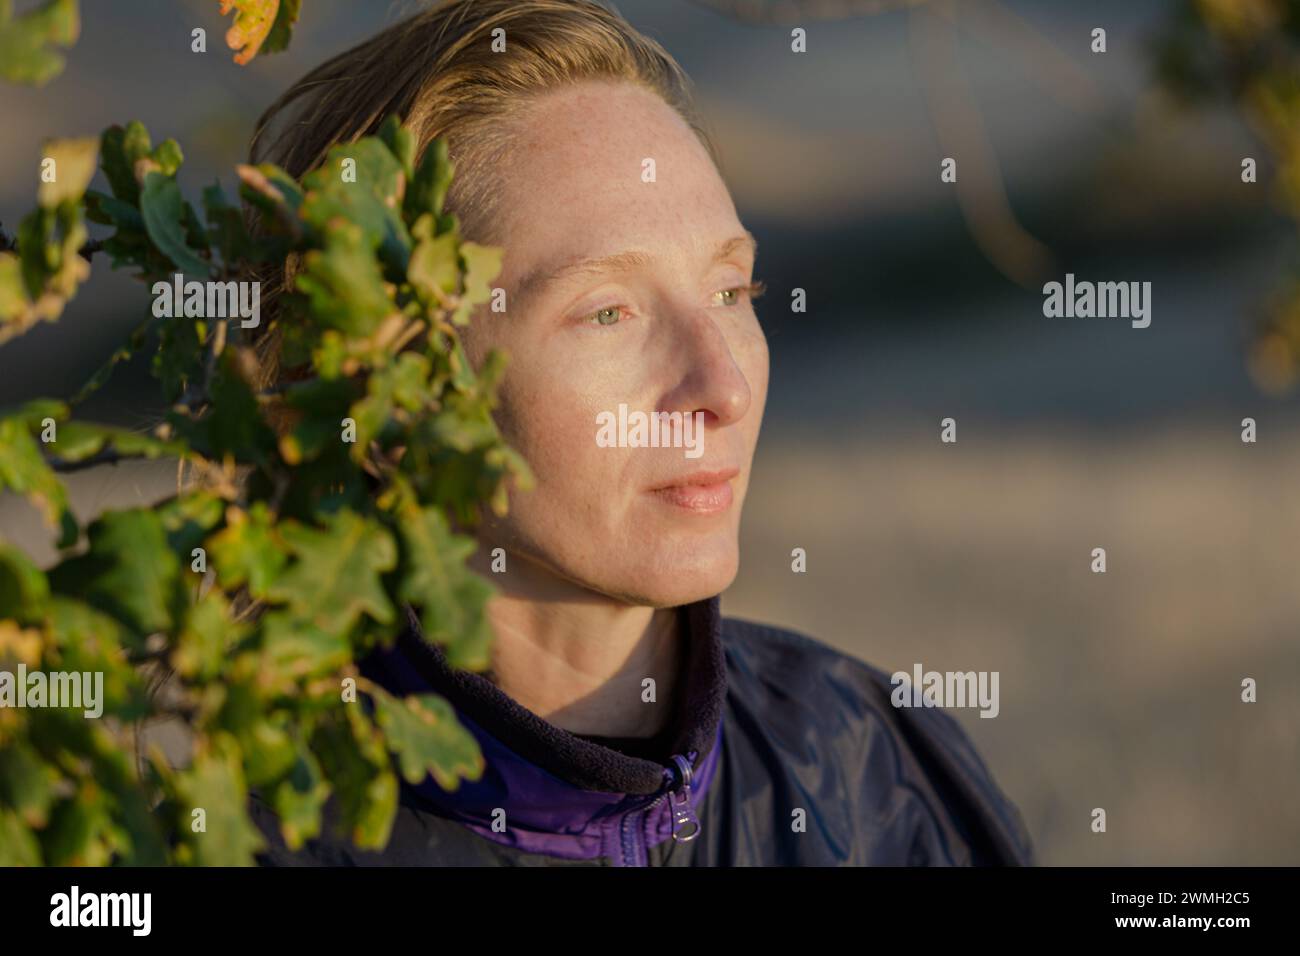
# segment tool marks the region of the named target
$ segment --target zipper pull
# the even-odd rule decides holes
[[[681,843],[688,842],[698,836],[701,826],[691,803],[691,785],[693,774],[690,762],[682,755],[674,755],[673,759],[677,766],[681,779],[679,787],[669,791],[669,799],[672,816],[672,836],[675,842]]]

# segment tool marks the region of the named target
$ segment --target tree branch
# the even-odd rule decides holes
[[[142,455],[130,455],[122,454],[112,449],[105,449],[83,459],[69,461],[56,457],[48,458],[48,463],[52,470],[60,474],[73,473],[104,465],[114,465],[126,461],[139,461],[148,460],[148,456]]]
[[[95,253],[102,251],[104,245],[103,240],[93,239],[83,244],[79,251],[80,255],[89,262]],[[0,222],[0,252],[17,252],[17,238],[5,232],[2,222]]]

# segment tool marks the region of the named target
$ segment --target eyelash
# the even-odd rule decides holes
[[[761,280],[755,280],[747,285],[734,287],[719,291],[723,293],[732,292],[743,293],[752,301],[763,295],[766,290],[765,282]],[[585,317],[584,322],[590,324],[608,327],[619,323],[616,322],[602,323],[596,318],[602,313],[614,310],[621,310],[622,306],[610,306],[601,309]],[[738,299],[731,306],[738,304],[743,300]]]

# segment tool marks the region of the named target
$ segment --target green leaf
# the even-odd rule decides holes
[[[0,618],[9,618],[24,624],[35,624],[44,612],[49,596],[49,587],[45,575],[18,549],[0,539]]]
[[[213,680],[220,675],[229,654],[248,631],[248,627],[233,620],[229,602],[221,592],[213,590],[207,593],[204,597],[189,608],[181,628],[172,657],[172,662],[178,673],[185,677],[202,682]]]
[[[270,461],[276,446],[275,435],[263,418],[262,410],[249,382],[244,379],[242,368],[233,350],[226,350],[210,386],[211,402],[197,421],[176,411],[167,417],[178,435],[185,439],[195,451],[210,459],[220,461],[228,456],[236,462],[264,465]]]
[[[398,116],[393,113],[383,122],[377,136],[388,148],[401,165],[405,176],[409,179],[413,176],[416,144],[411,131],[404,126]]]
[[[77,202],[63,201],[53,208],[40,206],[20,222],[17,237],[17,264],[21,281],[16,281],[13,253],[0,253],[0,321],[0,344],[25,331],[40,321],[53,321],[60,316],[66,303],[89,274],[89,264],[78,254],[87,238],[81,206]]]
[[[288,48],[291,38],[293,26],[298,19],[302,0],[281,0],[273,25],[264,42],[261,49],[261,53],[269,53],[280,52]]]
[[[240,195],[259,209],[268,214],[272,224],[278,220],[281,224],[294,223],[304,198],[302,187],[286,172],[274,164],[236,165],[236,171],[240,179]]]
[[[256,713],[248,726],[241,728],[238,739],[243,752],[242,766],[250,786],[255,787],[265,786],[281,778],[290,771],[296,760],[296,753],[290,729],[291,714],[282,711]]]
[[[322,234],[328,234],[337,226],[348,223],[360,229],[364,247],[369,250],[378,248],[385,265],[396,274],[404,273],[410,253],[411,239],[401,215],[406,178],[400,160],[377,138],[368,138],[332,147],[321,167],[304,176],[305,197],[301,211],[302,218]]]
[[[302,413],[302,418],[294,427],[292,432],[280,440],[280,453],[292,465],[314,460],[330,449],[338,450],[341,445],[341,424],[357,396],[358,384],[349,379],[318,378],[296,383],[286,392],[285,398],[289,408]]]
[[[210,276],[210,265],[187,245],[184,222],[188,207],[175,180],[158,172],[146,172],[141,198],[141,210],[149,237],[180,271],[193,277],[205,280]]]
[[[256,246],[248,232],[242,209],[229,203],[219,183],[215,183],[203,192],[203,203],[205,218],[209,226],[208,243],[219,250],[223,261],[228,267],[240,262],[255,260]]]
[[[59,399],[39,398],[26,402],[7,416],[23,423],[29,430],[36,431],[42,427],[43,420],[47,418],[53,418],[56,422],[63,423],[68,417],[71,411],[66,403]]]
[[[425,238],[420,240],[413,251],[408,267],[408,279],[426,303],[438,303],[455,292],[459,284],[461,276],[457,255],[457,240],[454,234],[445,234],[436,238]],[[431,218],[426,216],[420,220],[420,224],[431,224]]]
[[[237,745],[229,735],[216,734],[206,746],[201,744],[191,767],[176,774],[180,831],[185,841],[177,854],[181,862],[201,866],[245,866],[254,864],[254,854],[265,846],[260,833],[250,820],[246,808],[248,796]],[[204,809],[205,832],[193,832],[193,809]]]
[[[80,27],[79,12],[76,0],[48,0],[44,4],[12,20],[9,2],[0,5],[0,78],[13,82],[42,86],[63,71],[65,57],[51,47],[69,47],[77,41]]]
[[[165,400],[173,403],[182,395],[187,386],[201,374],[204,366],[204,356],[202,348],[203,321],[194,319],[174,318],[161,323],[158,348],[151,360],[151,374],[160,382]]]
[[[145,230],[144,220],[136,206],[110,195],[94,190],[88,190],[85,195],[87,219],[98,224],[115,226],[119,231],[134,231],[144,234]]]
[[[186,492],[162,503],[156,509],[167,535],[169,546],[184,560],[191,557],[193,549],[201,546],[205,537],[221,520],[225,511],[225,503],[214,494],[200,489]]]
[[[141,787],[135,757],[122,747],[121,742],[101,726],[94,726],[86,736],[89,742],[79,748],[88,755],[90,766],[90,776],[105,795],[107,807],[113,821],[110,839],[113,851],[113,862],[131,866],[161,866],[167,862],[167,843],[157,816],[155,794]],[[130,715],[124,715],[123,720],[136,719]],[[66,740],[70,735],[65,730],[62,735]],[[80,726],[84,728],[87,722],[83,720]]]
[[[160,517],[153,510],[108,511],[88,527],[89,550],[84,554],[64,561],[51,571],[49,577],[53,590],[83,599],[115,618],[140,636],[168,629],[173,620],[173,610],[177,606],[180,566],[176,555],[171,551]]]
[[[367,454],[371,440],[378,437],[394,412],[395,406],[408,412],[417,412],[432,402],[428,382],[431,369],[427,357],[413,352],[404,352],[390,365],[373,373],[368,384],[368,395],[353,406],[349,415],[357,422],[356,442],[351,445],[350,451],[355,460],[362,461]]]
[[[273,599],[286,602],[295,614],[327,631],[348,632],[364,613],[384,625],[396,619],[394,609],[386,594],[380,575],[396,565],[396,548],[390,533],[380,525],[349,510],[343,510],[329,517],[325,528],[313,528],[294,521],[282,522],[280,533],[297,559],[269,589]]]
[[[322,721],[310,743],[338,797],[339,822],[345,836],[361,847],[379,849],[387,844],[397,806],[398,778],[391,770],[381,733],[362,713],[358,705],[344,705],[342,716]]]
[[[458,325],[467,325],[474,308],[490,299],[492,289],[491,283],[501,271],[504,251],[501,247],[485,246],[470,242],[460,244],[460,253],[465,265],[464,289],[460,304],[453,314],[452,321]]]
[[[49,824],[42,834],[46,864],[53,866],[105,866],[111,861],[110,835],[113,828],[109,804],[103,791],[92,783],[83,780],[70,798],[59,801],[54,807]]]
[[[167,138],[151,153],[151,158],[158,164],[160,173],[168,177],[174,177],[179,168],[183,163],[184,157],[180,146],[173,138]]]
[[[152,147],[150,137],[144,125],[138,121],[132,121],[125,127],[114,125],[105,129],[101,135],[100,152],[100,165],[110,185],[114,197],[131,209],[139,204],[140,191],[135,172],[136,163],[152,154]]]
[[[385,317],[397,311],[384,282],[381,270],[357,225],[345,222],[331,229],[325,248],[308,252],[304,259],[304,269],[296,277],[296,288],[308,296],[308,304],[313,321],[321,327],[334,328],[353,336],[370,335]]]
[[[59,773],[44,762],[34,750],[20,742],[11,743],[0,749],[0,807],[12,808],[27,826],[37,829],[43,828],[48,822],[49,812],[54,800]]]
[[[263,643],[259,680],[271,692],[290,693],[294,683],[338,671],[352,659],[352,647],[344,631],[322,628],[284,611],[267,612],[262,621]]]
[[[400,596],[419,610],[424,638],[445,647],[448,660],[453,666],[482,671],[488,666],[492,633],[486,614],[486,603],[494,590],[488,582],[465,565],[465,559],[476,549],[475,539],[454,534],[441,510],[407,503],[399,510],[397,523],[402,544]]]
[[[0,806],[0,867],[34,867],[42,865],[42,857],[40,845],[33,832],[17,814]]]
[[[18,252],[22,265],[24,281],[27,295],[32,298],[39,296],[49,277],[57,267],[58,249],[52,247],[55,236],[56,218],[53,211],[41,207],[31,213],[20,222],[16,239]]]
[[[388,748],[397,757],[402,776],[408,783],[418,784],[431,774],[440,787],[449,791],[456,789],[461,779],[477,780],[482,774],[484,762],[476,740],[457,720],[449,703],[438,695],[426,694],[395,698],[378,686],[369,690],[375,705],[376,720],[384,732]]]
[[[454,394],[446,400],[444,410],[431,419],[432,428],[437,444],[463,454],[495,444],[500,437],[486,405],[482,400],[472,396]]]
[[[26,496],[42,511],[48,525],[59,527],[68,511],[68,500],[65,487],[47,463],[38,443],[33,437],[27,423],[20,417],[7,417],[0,420],[0,486]],[[35,425],[39,429],[39,418]]]
[[[110,449],[125,457],[139,457],[147,459],[182,455],[187,448],[182,442],[161,440],[147,434],[117,427],[77,421],[68,421],[59,425],[55,441],[48,444],[48,448],[60,461],[69,462],[82,461],[102,451]]]
[[[55,594],[50,598],[47,621],[55,656],[61,670],[103,672],[103,715],[130,721],[144,716],[151,707],[140,672],[125,659],[123,651],[136,651],[143,647],[142,642],[113,617],[77,599]],[[83,721],[83,713],[74,711],[70,720]]]
[[[210,538],[207,545],[211,564],[222,587],[232,591],[246,585],[252,597],[261,599],[268,596],[271,586],[289,560],[285,545],[275,530],[272,517],[266,502],[258,501],[247,512],[233,505],[226,510],[226,527]]]
[[[300,848],[307,839],[317,837],[321,831],[321,813],[331,790],[319,762],[305,745],[296,743],[297,758],[289,774],[269,791],[270,802],[280,820],[281,832],[290,850]]]
[[[405,197],[404,210],[407,219],[414,222],[427,213],[437,218],[442,215],[445,199],[453,179],[454,165],[450,159],[448,142],[445,137],[438,137],[427,146]]]

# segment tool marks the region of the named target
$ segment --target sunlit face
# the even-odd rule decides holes
[[[666,608],[715,595],[732,583],[738,568],[738,526],[766,397],[769,352],[749,297],[754,247],[704,146],[678,114],[658,97],[631,84],[591,82],[546,94],[531,105],[500,176],[504,265],[496,284],[506,291],[507,312],[480,311],[466,337],[466,348],[476,365],[491,347],[510,354],[497,417],[507,441],[525,456],[537,479],[534,491],[512,495],[509,517],[483,527],[481,554],[502,546],[535,579],[564,581],[629,603]],[[685,447],[601,447],[599,414],[617,415],[621,404],[630,412],[703,413],[702,454]],[[646,182],[647,160],[654,160],[654,181]]]

